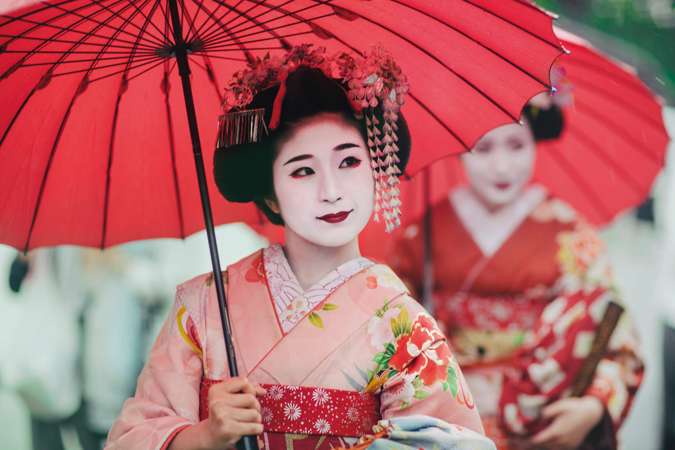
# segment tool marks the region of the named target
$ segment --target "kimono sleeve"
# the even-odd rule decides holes
[[[202,289],[193,280],[187,288],[179,286],[176,296],[175,303],[152,348],[147,362],[138,379],[135,395],[126,401],[120,415],[112,426],[105,448],[107,450],[165,450],[175,435],[187,426],[198,422],[199,400],[199,388],[203,372],[202,363],[202,347],[199,336],[205,336],[204,330],[200,329],[204,321],[195,321],[186,306],[199,306]]]
[[[619,428],[631,408],[634,398],[643,379],[644,371],[644,363],[640,354],[638,337],[628,312],[625,312],[613,333],[606,356],[599,363],[595,373],[594,379],[586,394],[599,398],[605,406],[606,411],[611,419],[615,429]]]
[[[430,416],[483,434],[483,427],[476,407],[461,370],[448,345],[446,339],[431,316],[412,298],[404,296],[402,301],[386,310],[380,320],[384,320],[383,326],[390,326],[394,340],[386,345],[383,352],[379,355],[380,367],[376,372],[383,381],[381,395],[381,412],[384,419],[407,416]]]
[[[543,406],[566,396],[579,375],[609,301],[620,302],[620,295],[614,284],[604,245],[590,226],[580,223],[575,228],[558,234],[559,251],[557,256],[561,274],[558,284],[561,289],[558,297],[546,306],[526,343],[515,359],[512,372],[505,377],[500,402],[502,422],[511,433],[528,434],[536,431],[543,425],[539,419],[539,412]],[[613,334],[605,355],[595,371],[593,383],[586,393],[602,400],[613,423],[611,433],[615,433],[626,414],[642,378],[643,364],[638,352],[637,339],[626,311]]]

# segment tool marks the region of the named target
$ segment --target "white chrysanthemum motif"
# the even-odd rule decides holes
[[[329,432],[331,428],[329,422],[324,419],[317,419],[314,425],[315,430],[320,433],[327,433]]]
[[[314,390],[312,394],[312,398],[316,406],[323,405],[329,401],[330,400],[330,396],[328,392],[321,388],[318,388]]]
[[[347,412],[347,419],[353,422],[357,421],[359,417],[359,413],[356,407],[350,407]]]
[[[515,433],[520,435],[525,434],[525,428],[521,420],[518,415],[517,405],[510,403],[505,406],[504,411],[504,420],[510,430]]]
[[[283,394],[283,389],[281,386],[277,385],[272,385],[267,391],[267,396],[272,399],[275,400],[279,400],[282,398]]]
[[[302,412],[300,407],[294,403],[290,402],[285,404],[284,409],[284,413],[286,418],[290,420],[294,421],[300,418]]]
[[[393,307],[385,311],[381,317],[374,315],[369,321],[367,330],[371,345],[375,350],[379,352],[384,350],[387,343],[395,341],[395,339],[391,324],[393,319],[396,319],[400,313],[400,308]]]
[[[271,423],[273,416],[273,415],[272,411],[268,408],[264,407],[261,411],[262,421],[267,424]]]
[[[413,382],[417,375],[413,374],[409,374],[405,376],[399,377],[392,382],[388,382],[387,387],[382,394],[381,399],[383,403],[389,405],[395,403],[399,405],[406,405],[413,401],[415,393],[415,389]],[[414,351],[419,353],[419,349],[415,348],[411,348],[409,351]]]

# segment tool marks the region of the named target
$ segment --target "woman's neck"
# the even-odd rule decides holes
[[[291,230],[286,227],[286,243],[284,248],[286,256],[293,271],[300,285],[303,289],[307,289],[323,278],[328,273],[344,263],[360,256],[360,251],[358,242],[358,238],[342,246],[336,247],[325,247],[314,244],[302,238]]]
[[[489,213],[492,215],[497,214],[507,206],[517,199],[523,193],[519,193],[511,202],[499,204],[501,203],[497,203],[491,202],[476,191],[473,187],[469,186],[468,190],[471,196],[475,198],[477,202],[481,204],[485,209]]]

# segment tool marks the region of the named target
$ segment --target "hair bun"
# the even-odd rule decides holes
[[[214,155],[214,174],[215,182],[220,192],[228,201],[242,203],[251,202],[266,196],[270,191],[269,181],[272,174],[267,172],[266,168],[270,168],[273,163],[269,160],[274,157],[273,152],[265,151],[246,144],[242,144],[223,149],[217,150]]]
[[[553,103],[549,108],[545,109],[530,105],[526,106],[524,110],[524,114],[532,131],[536,141],[549,140],[558,139],[561,135],[564,128],[564,118],[562,109]]]

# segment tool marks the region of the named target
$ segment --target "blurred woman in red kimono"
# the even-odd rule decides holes
[[[583,445],[616,447],[616,433],[627,413],[642,378],[643,366],[629,320],[624,313],[612,337],[608,351],[595,370],[593,382],[582,397],[569,398],[569,392],[590,350],[597,326],[609,301],[620,301],[605,250],[595,230],[567,204],[546,192],[545,187],[531,183],[538,141],[558,137],[564,125],[561,110],[549,99],[536,97],[525,110],[522,124],[505,125],[488,133],[461,159],[469,184],[458,188],[431,208],[431,256],[433,263],[433,303],[436,317],[442,325],[463,368],[487,432],[501,450],[521,448],[574,449]],[[420,293],[423,281],[423,236],[421,223],[414,223],[404,229],[388,261],[414,292]]]

